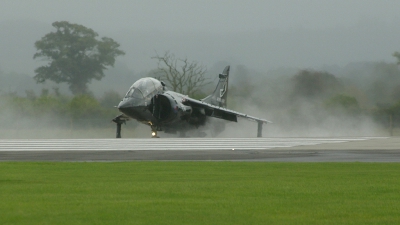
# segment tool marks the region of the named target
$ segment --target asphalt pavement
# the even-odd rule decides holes
[[[142,139],[0,139],[0,161],[65,161],[82,162],[99,161],[103,162],[122,161],[162,160],[167,161],[256,161],[275,162],[400,162],[400,137],[336,137],[334,138],[246,138],[204,139],[200,138]]]

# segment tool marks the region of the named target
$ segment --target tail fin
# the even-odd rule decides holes
[[[202,100],[203,101],[207,103],[226,108],[227,104],[228,85],[229,75],[230,66],[226,66],[222,74],[219,74],[219,81],[213,93]]]

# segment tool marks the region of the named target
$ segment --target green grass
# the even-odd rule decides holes
[[[132,162],[100,163],[36,163],[9,162],[0,164],[0,224],[400,224],[400,164],[366,163],[257,163],[235,162]]]

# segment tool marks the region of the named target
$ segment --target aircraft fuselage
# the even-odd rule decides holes
[[[189,128],[190,127],[184,124],[187,122],[192,125],[198,126],[205,123],[201,119],[205,120],[205,115],[189,106],[184,105],[183,103],[186,96],[172,91],[166,91],[162,85],[158,80],[151,78],[143,78],[134,83],[126,95],[119,104],[118,107],[119,111],[132,118],[145,124],[152,126],[152,129],[161,130]]]

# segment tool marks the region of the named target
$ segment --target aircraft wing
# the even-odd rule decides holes
[[[272,123],[272,122],[265,119],[255,117],[232,110],[214,105],[198,100],[187,97],[181,101],[185,105],[190,106],[193,108],[197,108],[204,109],[206,115],[209,116],[227,120],[230,121],[237,122],[237,117],[241,117],[250,120],[257,122],[268,123]]]

